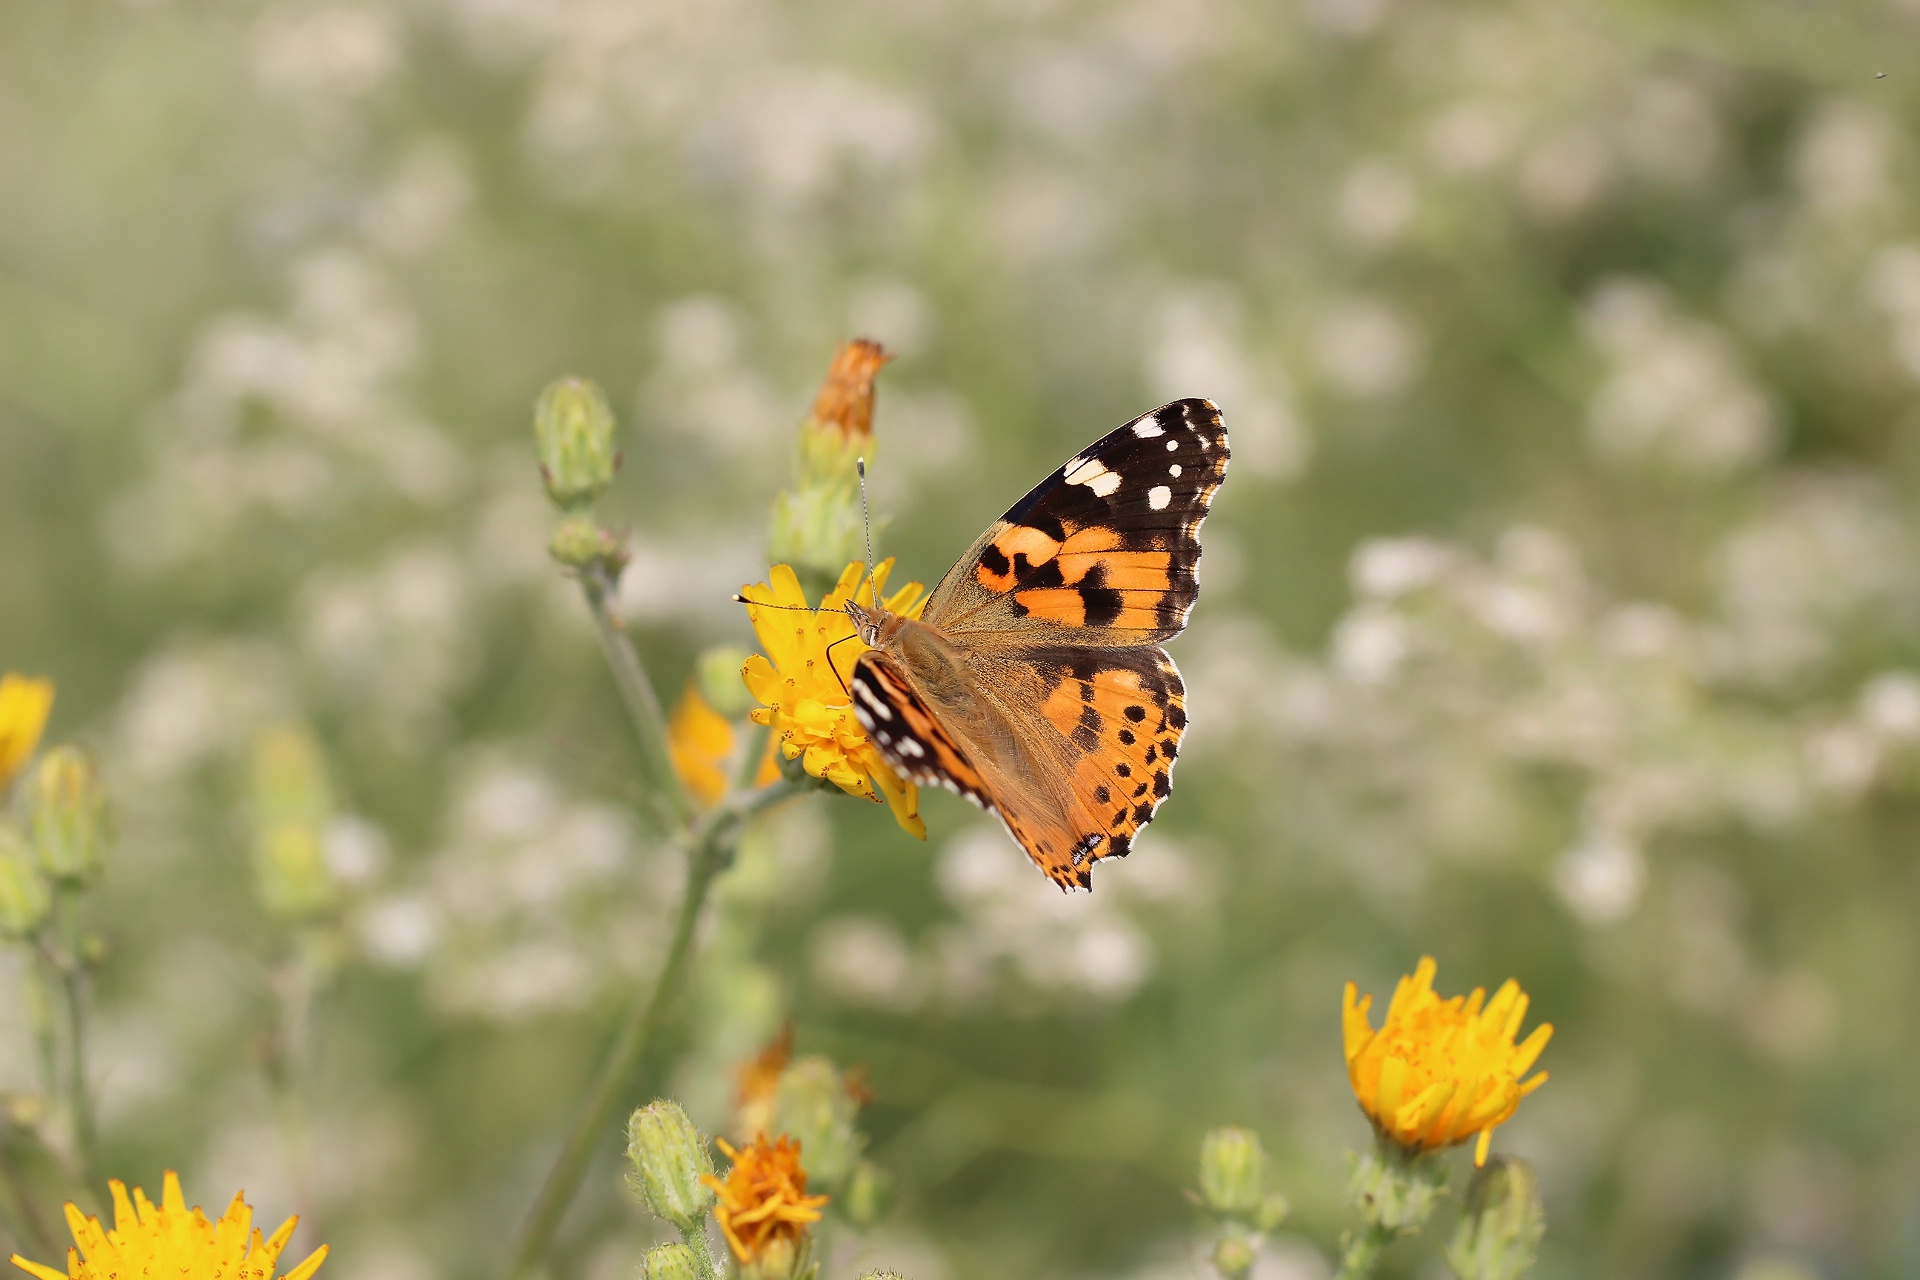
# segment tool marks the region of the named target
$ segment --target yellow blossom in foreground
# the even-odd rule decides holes
[[[669,748],[674,768],[689,796],[702,809],[710,808],[724,797],[728,784],[726,766],[734,748],[733,726],[709,705],[694,683],[689,682],[672,715],[669,727]]]
[[[771,727],[786,759],[800,758],[806,771],[853,795],[872,800],[885,799],[902,828],[924,840],[926,828],[918,813],[918,788],[895,773],[868,738],[852,710],[846,679],[866,645],[858,638],[844,608],[849,599],[871,608],[876,592],[884,592],[892,560],[876,565],[869,581],[861,564],[851,563],[817,609],[809,606],[794,570],[784,564],[772,567],[769,584],[750,585],[740,592],[766,655],[752,655],[741,670],[745,684],[761,706],[750,712],[754,722]],[[915,618],[924,605],[923,584],[910,583],[881,601],[892,612]]]
[[[753,1263],[778,1246],[797,1251],[811,1224],[821,1219],[820,1209],[831,1199],[826,1195],[806,1196],[807,1175],[800,1161],[800,1145],[786,1135],[771,1143],[763,1133],[744,1149],[736,1150],[723,1138],[715,1142],[733,1163],[724,1181],[708,1175],[701,1180],[719,1195],[714,1214],[736,1259],[743,1263]]]
[[[66,1218],[78,1248],[69,1248],[66,1272],[13,1255],[12,1264],[40,1280],[271,1280],[277,1258],[294,1231],[299,1218],[290,1216],[269,1238],[252,1226],[252,1211],[238,1192],[219,1219],[210,1222],[199,1207],[187,1209],[176,1173],[165,1172],[162,1203],[157,1207],[136,1187],[130,1201],[124,1182],[110,1181],[116,1223],[111,1231],[104,1230],[97,1218],[84,1215],[72,1203],[66,1204]],[[324,1244],[285,1275],[282,1280],[309,1280],[328,1255]]]
[[[51,680],[24,677],[15,673],[0,675],[0,791],[4,791],[31,758],[43,732],[54,699],[55,689]]]
[[[1520,1101],[1548,1079],[1544,1071],[1522,1081],[1552,1036],[1551,1024],[1539,1025],[1522,1043],[1514,1043],[1530,1001],[1514,980],[1508,980],[1488,1001],[1483,987],[1466,996],[1442,1000],[1431,987],[1437,966],[1431,957],[1422,957],[1414,974],[1400,979],[1382,1025],[1376,1032],[1369,1019],[1373,996],[1358,996],[1354,983],[1346,984],[1343,1005],[1344,1048],[1351,1083],[1361,1107],[1379,1131],[1412,1153],[1432,1151],[1478,1137],[1475,1165],[1485,1163],[1493,1129],[1513,1115]]]

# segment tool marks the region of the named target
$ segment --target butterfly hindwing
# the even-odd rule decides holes
[[[1197,592],[1198,531],[1226,469],[1230,451],[1221,414],[1209,400],[1178,400],[1123,426],[1071,458],[992,525],[938,586],[923,617],[947,632],[1022,632],[1087,645],[1128,647],[1157,643],[1182,631]]]
[[[941,785],[987,808],[993,808],[988,786],[981,774],[912,687],[909,680],[883,650],[869,650],[856,662],[849,686],[855,717],[898,774],[919,785]]]

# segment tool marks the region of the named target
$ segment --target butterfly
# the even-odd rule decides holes
[[[1222,416],[1212,401],[1185,398],[1131,421],[1071,458],[991,525],[938,583],[917,621],[876,606],[846,605],[857,632],[870,647],[854,664],[849,689],[856,718],[896,772],[918,784],[946,786],[998,816],[1040,869],[1064,889],[1091,889],[1091,867],[1102,858],[1124,856],[1167,795],[1186,722],[1183,682],[1161,642],[1183,631],[1197,594],[1198,532],[1226,470],[1230,452]]]

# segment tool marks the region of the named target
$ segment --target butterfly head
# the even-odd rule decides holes
[[[865,606],[849,601],[844,607],[859,637],[868,647],[880,647],[883,640],[898,629],[900,618],[880,604]]]

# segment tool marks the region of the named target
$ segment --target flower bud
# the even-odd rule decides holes
[[[642,1274],[645,1280],[702,1280],[697,1258],[693,1250],[684,1244],[672,1243],[658,1246],[648,1252],[643,1261]]]
[[[1477,1171],[1469,1186],[1462,1215],[1446,1254],[1448,1264],[1462,1280],[1517,1280],[1532,1264],[1545,1225],[1535,1172],[1525,1161],[1499,1156]]]
[[[0,937],[19,940],[33,936],[46,920],[51,910],[50,888],[33,862],[31,850],[11,828],[0,827]]]
[[[565,517],[556,527],[549,542],[549,555],[563,567],[579,572],[598,567],[615,579],[627,563],[628,555],[623,539],[585,515],[576,513]]]
[[[1256,1260],[1257,1254],[1253,1242],[1237,1234],[1223,1237],[1216,1245],[1212,1255],[1212,1265],[1225,1280],[1238,1280],[1249,1275]]]
[[[808,1178],[829,1188],[837,1187],[849,1173],[862,1145],[856,1127],[858,1106],[841,1073],[824,1057],[812,1056],[796,1060],[781,1075],[778,1094],[777,1129],[798,1141]]]
[[[877,1221],[885,1211],[890,1189],[887,1174],[870,1161],[862,1159],[854,1165],[841,1198],[841,1207],[848,1219],[856,1226],[865,1227]]]
[[[716,712],[731,719],[744,718],[757,702],[741,680],[740,672],[751,653],[744,647],[733,645],[711,647],[701,653],[696,663],[696,680],[703,697]]]
[[[770,1239],[755,1256],[739,1262],[737,1274],[740,1280],[806,1280],[817,1270],[810,1263],[811,1243],[807,1235],[797,1237],[779,1236]]]
[[[800,433],[794,484],[777,497],[769,538],[770,562],[792,564],[810,590],[824,591],[849,561],[861,558],[866,540],[857,469],[858,460],[873,458],[874,377],[891,357],[875,342],[859,338],[839,349]]]
[[[630,1183],[654,1213],[685,1234],[703,1229],[704,1217],[714,1202],[714,1193],[701,1179],[714,1175],[714,1165],[703,1138],[681,1107],[670,1100],[658,1100],[633,1112],[628,1125],[628,1156],[635,1170]]]
[[[905,1280],[900,1274],[889,1270],[884,1271],[871,1271],[863,1274],[858,1280]]]
[[[91,878],[99,869],[112,834],[105,790],[92,759],[75,747],[59,747],[48,753],[41,761],[32,783],[32,835],[42,870],[55,881],[78,885]]]
[[[616,423],[603,393],[597,385],[586,379],[564,378],[546,387],[535,408],[535,434],[542,475],[550,499],[560,508],[571,511],[591,503],[611,482],[621,462],[614,440]]]
[[[267,731],[255,741],[251,755],[251,814],[253,822],[253,856],[258,894],[269,913],[281,919],[305,919],[326,910],[337,900],[338,886],[324,857],[325,830],[332,808],[329,783],[318,743],[305,728],[289,726]]]
[[[1248,1129],[1230,1127],[1213,1130],[1203,1138],[1200,1160],[1200,1185],[1203,1199],[1209,1209],[1219,1215],[1252,1218],[1260,1208],[1264,1193],[1265,1155],[1259,1137]]]

